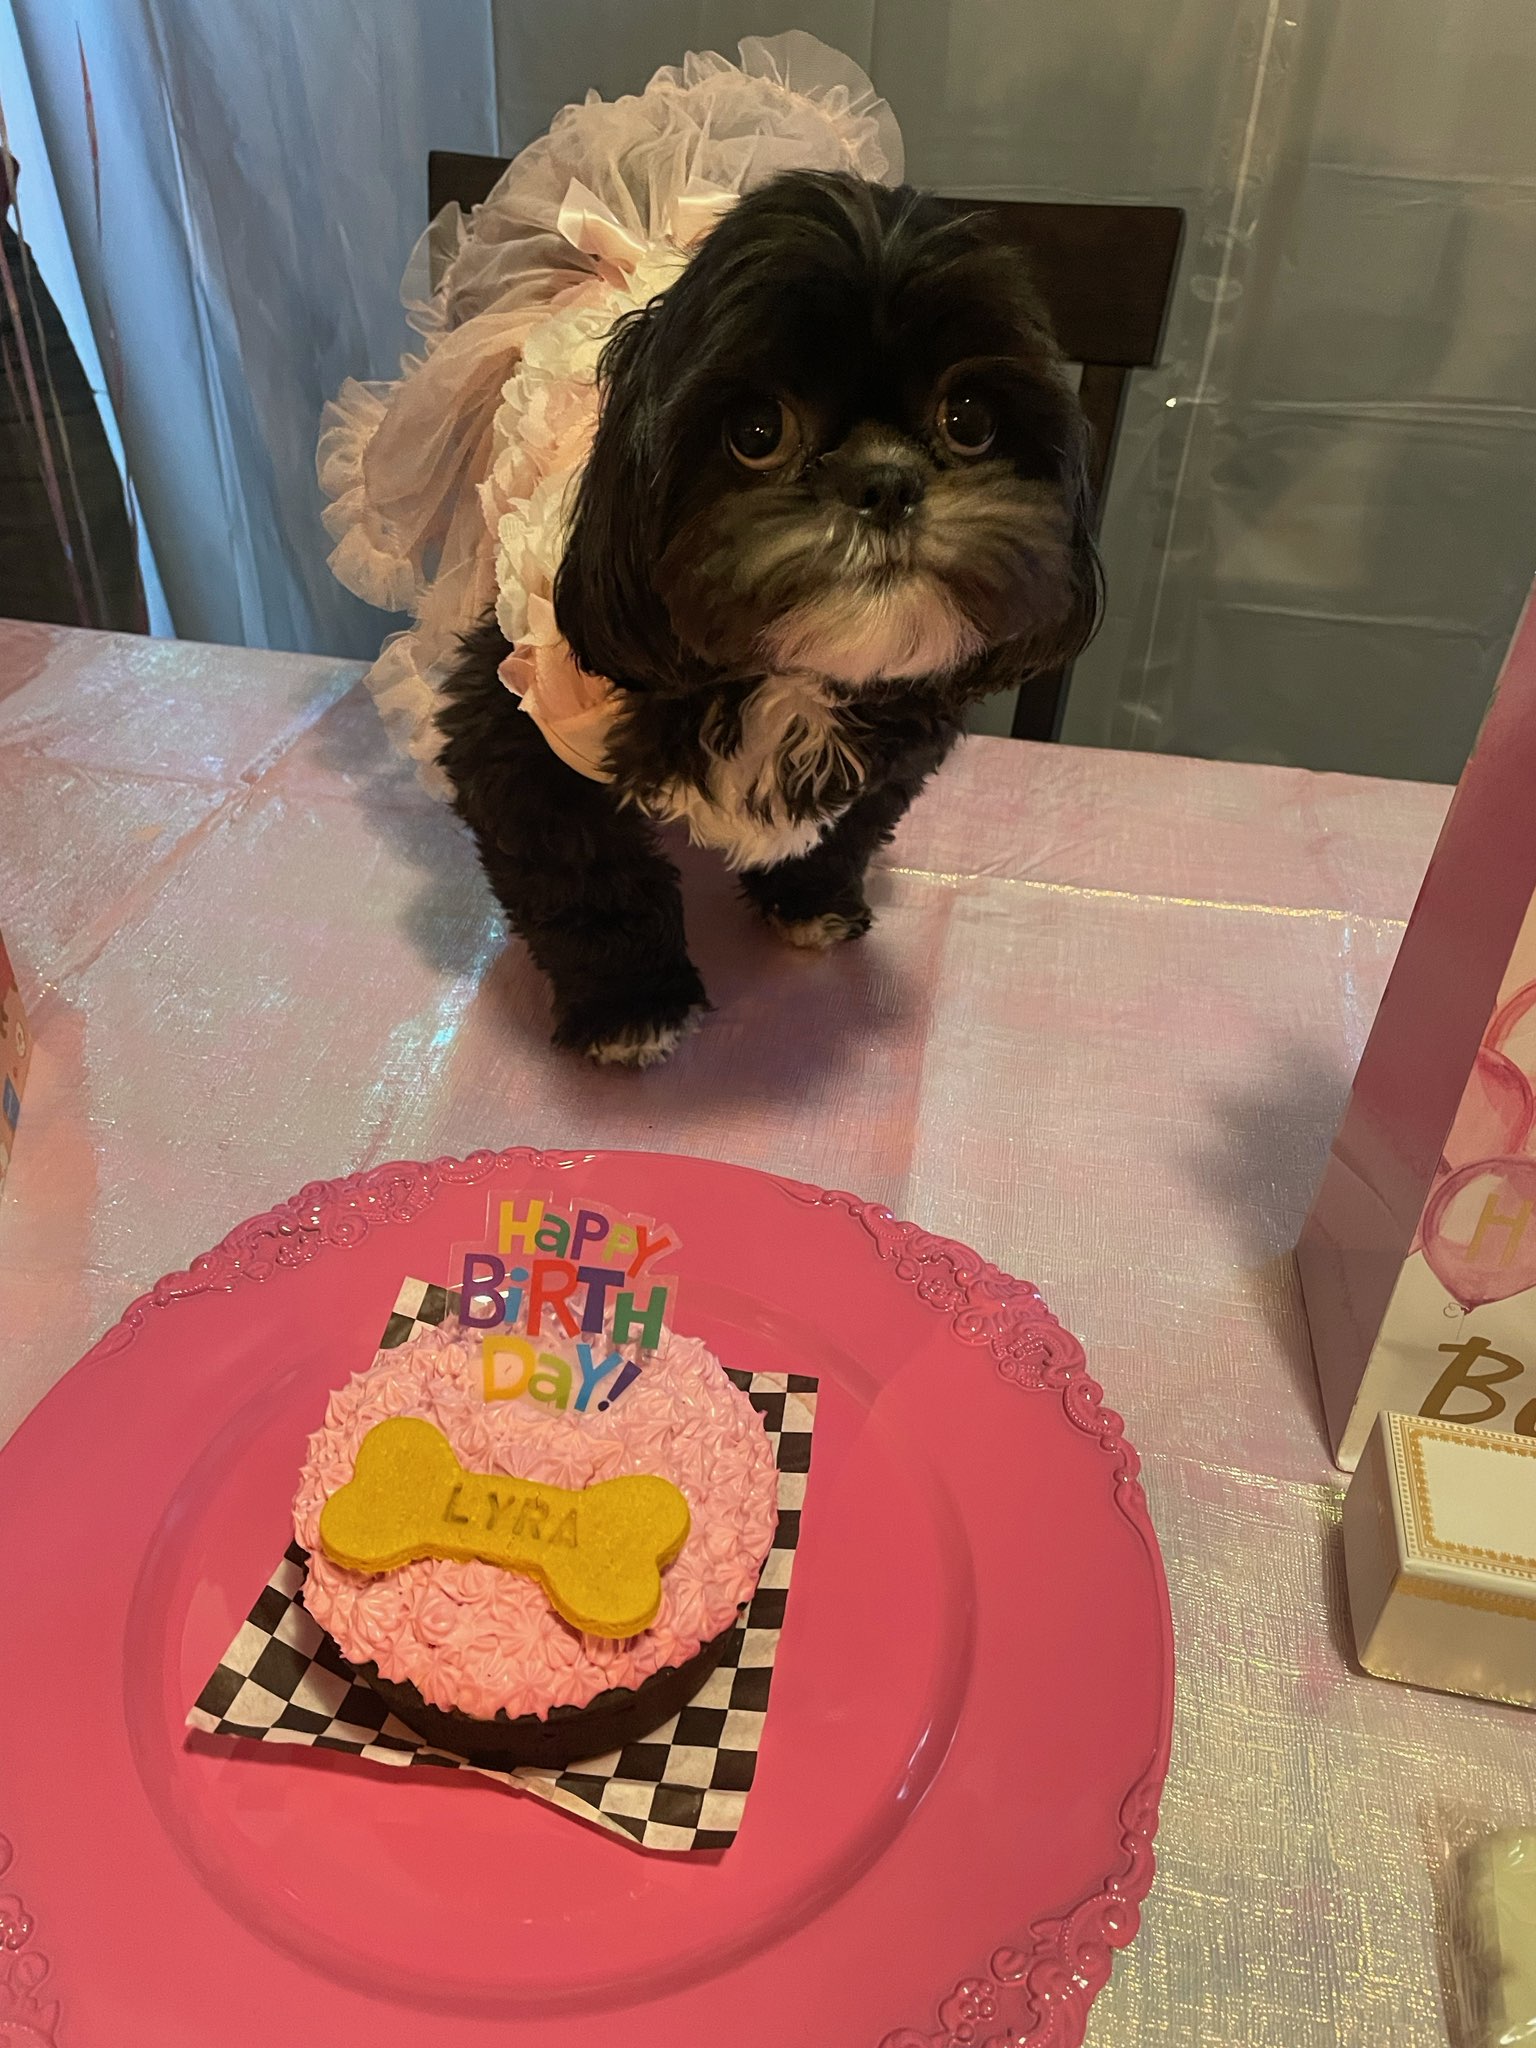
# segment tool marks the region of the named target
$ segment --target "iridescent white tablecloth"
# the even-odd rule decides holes
[[[591,1072],[547,1049],[545,991],[517,946],[506,947],[465,836],[392,759],[352,664],[0,624],[0,918],[35,1026],[36,1052],[11,1179],[0,1200],[0,1440],[140,1288],[305,1183],[382,1161],[514,1143],[645,1147],[716,1156],[862,1192],[1033,1278],[1074,1331],[1141,1451],[1170,1581],[1181,1663],[1174,1756],[1145,1925],[1093,2012],[1095,2048],[1415,2048],[1444,2038],[1427,1842],[1445,1805],[1536,1817],[1536,1720],[1380,1682],[1351,1669],[1337,1538],[1338,1482],[1325,1451],[1289,1254],[1449,792],[1293,771],[972,740],[923,796],[873,880],[875,934],[829,960],[793,955],[752,925],[717,866],[686,860],[691,939],[718,1011],[669,1067],[641,1077]]]

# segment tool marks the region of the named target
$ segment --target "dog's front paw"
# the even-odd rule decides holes
[[[855,912],[829,911],[805,918],[792,919],[773,912],[767,914],[766,920],[770,928],[785,942],[799,949],[809,951],[827,951],[839,944],[862,937],[872,925],[872,913],[865,905]]]
[[[636,1024],[623,1027],[613,1036],[591,1040],[579,1049],[597,1065],[643,1069],[660,1064],[668,1058],[682,1039],[696,1029],[702,1018],[702,1009],[694,1009],[677,1024]]]
[[[697,976],[691,973],[659,986],[635,987],[621,994],[604,994],[567,1006],[561,1013],[555,1034],[555,1044],[578,1052],[599,1065],[641,1070],[659,1064],[669,1057],[681,1040],[697,1027],[709,1005]]]

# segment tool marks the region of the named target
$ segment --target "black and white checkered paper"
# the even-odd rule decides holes
[[[817,1380],[795,1374],[747,1373],[726,1369],[764,1419],[778,1468],[778,1525],[754,1597],[728,1641],[721,1663],[680,1713],[644,1740],[557,1772],[526,1768],[501,1772],[428,1745],[395,1717],[301,1605],[307,1554],[292,1543],[188,1715],[188,1726],[208,1734],[339,1751],[393,1766],[465,1769],[525,1792],[648,1849],[668,1851],[723,1850],[735,1839],[752,1785],[798,1539],[817,1403]],[[395,1348],[457,1308],[457,1298],[441,1287],[408,1279],[382,1336],[381,1348]]]

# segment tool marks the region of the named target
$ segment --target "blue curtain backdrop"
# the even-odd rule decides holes
[[[398,303],[399,276],[426,214],[426,151],[436,145],[492,150],[497,138],[490,10],[480,0],[315,0],[14,0],[15,25],[89,317],[175,630],[187,638],[371,656],[383,622],[330,579],[313,472],[319,408],[346,375],[391,376],[409,336]],[[89,81],[99,145],[101,220],[98,232],[82,59]],[[23,161],[22,205],[42,179]]]

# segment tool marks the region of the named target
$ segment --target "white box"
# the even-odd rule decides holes
[[[1411,1415],[1383,1412],[1376,1420],[1345,1498],[1343,1530],[1349,1596],[1357,1653],[1364,1669],[1384,1677],[1514,1704],[1536,1705],[1536,1439]]]

